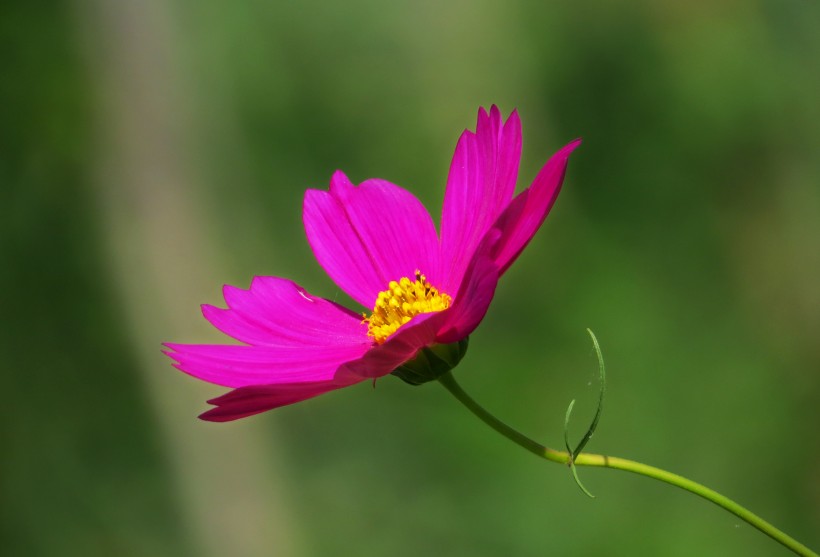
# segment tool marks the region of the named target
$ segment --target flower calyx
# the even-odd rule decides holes
[[[407,383],[415,386],[436,380],[442,375],[456,367],[466,353],[468,346],[469,336],[457,342],[448,344],[436,344],[422,348],[413,359],[406,362],[391,373]]]

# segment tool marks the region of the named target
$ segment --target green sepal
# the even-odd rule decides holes
[[[406,362],[391,373],[407,383],[415,386],[436,380],[445,373],[455,368],[467,352],[469,336],[465,338],[455,343],[445,344],[437,344],[421,349],[412,360]]]

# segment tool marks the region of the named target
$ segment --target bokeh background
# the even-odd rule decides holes
[[[313,259],[300,223],[303,190],[326,187],[332,171],[342,168],[356,181],[379,176],[409,188],[437,215],[453,147],[481,104],[520,109],[525,139],[520,185],[524,188],[550,154],[578,135],[586,140],[572,159],[563,193],[544,227],[505,279],[457,374],[465,388],[497,415],[548,445],[561,446],[563,414],[570,399],[578,398],[572,432],[578,437],[593,411],[597,392],[595,359],[584,328],[592,327],[601,339],[610,374],[605,416],[588,450],[625,456],[683,473],[747,505],[816,549],[820,543],[820,87],[820,3],[804,0],[500,2],[223,1],[4,0],[0,9],[0,141],[2,357],[2,547],[8,556],[292,556],[781,555],[786,551],[734,518],[687,493],[615,471],[581,470],[595,501],[582,496],[566,469],[536,459],[487,429],[435,384],[414,389],[390,377],[242,421],[221,425],[197,421],[206,399],[225,391],[176,372],[160,353],[160,342],[220,342],[199,313],[198,303],[220,304],[222,283],[246,287],[254,274],[292,277],[317,294],[347,302]]]

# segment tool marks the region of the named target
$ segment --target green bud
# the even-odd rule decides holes
[[[420,385],[430,381],[437,380],[440,376],[454,368],[461,361],[467,350],[469,336],[455,343],[445,344],[437,344],[421,349],[412,360],[406,362],[391,373],[411,385]]]

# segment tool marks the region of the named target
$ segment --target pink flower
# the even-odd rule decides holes
[[[558,151],[540,171],[530,187],[513,197],[522,144],[519,118],[515,110],[504,123],[496,106],[488,113],[480,108],[475,133],[465,130],[458,141],[447,181],[439,235],[428,212],[411,193],[382,179],[370,179],[356,186],[339,170],[331,178],[329,191],[307,190],[302,211],[307,237],[318,261],[339,287],[371,312],[363,316],[325,299],[313,296],[289,279],[255,276],[248,291],[227,285],[223,289],[227,310],[204,304],[203,314],[215,327],[244,345],[204,345],[166,344],[175,367],[202,380],[234,389],[208,403],[217,406],[201,415],[204,420],[227,421],[245,417],[388,374],[411,361],[426,348],[464,342],[485,315],[499,279],[526,246],[544,220],[560,191],[570,153],[581,143],[577,139]]]

